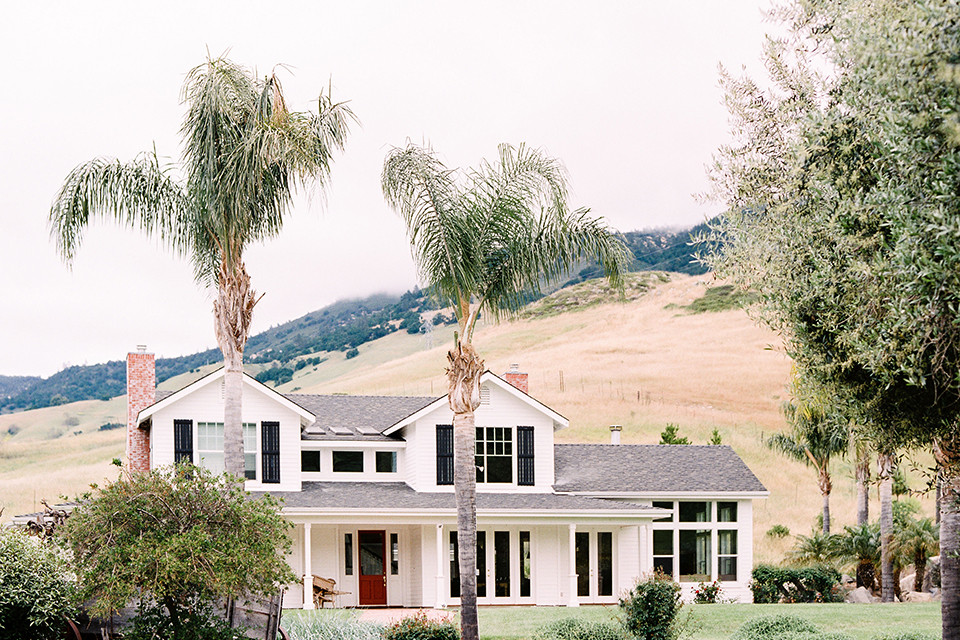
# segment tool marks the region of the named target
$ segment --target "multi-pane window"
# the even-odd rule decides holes
[[[225,470],[224,459],[224,426],[222,422],[197,422],[197,454],[199,461],[199,465],[205,467],[215,474],[221,473]],[[243,423],[242,428],[244,448],[244,475],[246,479],[256,479],[257,435],[257,428],[255,423]]]
[[[667,576],[672,576],[674,567],[674,543],[673,530],[669,529],[653,530],[653,558],[654,570],[658,570]]]
[[[246,479],[256,479],[256,461],[257,441],[256,424],[252,423],[243,423],[242,427],[243,431],[244,451],[244,474]]]
[[[476,432],[476,460],[477,474],[476,478],[478,483],[513,483],[513,452],[512,427],[477,427]]]
[[[197,422],[197,450],[198,464],[208,469],[215,474],[221,474],[224,470],[224,426],[222,422]]]
[[[738,561],[738,541],[739,503],[735,501],[653,501],[652,507],[674,510],[675,518],[654,518],[652,537],[654,569],[662,570],[666,574],[681,582],[697,582],[715,580],[729,582],[739,580]]]

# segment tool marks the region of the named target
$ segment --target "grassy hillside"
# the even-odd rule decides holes
[[[695,314],[688,307],[715,284],[710,276],[635,274],[625,300],[611,302],[611,294],[592,280],[533,303],[517,321],[479,326],[474,340],[489,369],[501,375],[513,362],[529,374],[530,393],[569,419],[571,427],[558,433],[560,442],[609,442],[609,425],[622,424],[624,443],[656,443],[668,422],[679,425],[679,433],[697,444],[707,443],[714,428],[719,430],[724,444],[732,445],[771,492],[771,498],[755,502],[755,540],[758,559],[775,560],[790,546],[790,540],[772,540],[763,534],[774,524],[785,524],[792,533],[808,533],[821,505],[813,471],[764,448],[761,438],[786,427],[778,412],[791,366],[776,336],[752,322],[741,309]],[[123,454],[123,430],[96,431],[102,423],[125,421],[123,398],[108,402],[88,401],[0,417],[0,502],[10,514],[34,509],[35,498],[78,494],[88,483],[116,475],[108,461]],[[323,353],[328,360],[302,368],[278,390],[318,393],[441,395],[445,392],[445,350],[452,341],[452,327],[437,327],[429,337],[398,332],[360,346],[358,356],[347,360],[341,352]],[[847,460],[834,465],[833,511],[837,529],[856,520],[852,467]],[[164,382],[163,388],[177,388],[208,371],[204,369]],[[925,512],[932,513],[932,500],[925,500]],[[873,515],[879,510],[874,489]],[[910,484],[917,489],[921,482],[914,476]],[[8,434],[11,426],[19,427],[15,435]]]

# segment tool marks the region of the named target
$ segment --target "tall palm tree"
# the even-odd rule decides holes
[[[893,509],[893,480],[897,462],[895,454],[891,451],[879,450],[878,455],[878,470],[880,502],[880,531],[881,553],[881,602],[894,602],[896,585],[893,549],[894,526]]]
[[[385,200],[403,218],[421,277],[441,300],[454,308],[459,325],[453,348],[448,353],[448,398],[454,415],[455,483],[461,588],[461,616],[463,640],[475,640],[478,636],[476,604],[476,485],[474,412],[480,403],[479,381],[485,365],[472,344],[474,329],[481,311],[494,319],[515,311],[525,302],[524,293],[539,291],[541,282],[561,276],[586,256],[596,257],[613,285],[620,287],[627,256],[625,246],[610,233],[601,219],[589,217],[586,209],[571,211],[567,205],[567,178],[561,163],[533,148],[500,145],[496,162],[483,162],[479,168],[462,174],[444,166],[431,149],[409,144],[391,151],[385,159],[381,182]]]
[[[190,257],[197,282],[217,288],[214,309],[216,337],[225,363],[224,461],[226,470],[239,477],[245,475],[241,423],[242,359],[257,298],[244,265],[243,254],[248,244],[278,235],[296,189],[316,185],[323,189],[329,179],[334,151],[344,147],[352,112],[344,103],[334,103],[329,92],[319,97],[317,113],[289,112],[275,74],[259,80],[254,73],[223,58],[209,59],[188,73],[181,96],[188,109],[180,132],[185,142],[180,167],[185,178],[178,181],[169,169],[160,165],[154,151],[125,164],[115,160],[95,159],[77,167],[68,175],[50,210],[49,222],[59,253],[69,265],[80,245],[84,229],[93,217],[107,218],[158,237],[179,254]]]
[[[845,454],[848,446],[848,429],[841,421],[831,420],[817,403],[802,403],[786,402],[782,408],[786,419],[793,427],[793,434],[775,434],[766,440],[767,446],[812,467],[817,471],[819,488],[822,495],[822,529],[824,534],[830,534],[830,518],[829,497],[832,490],[832,483],[829,468],[831,458]]]

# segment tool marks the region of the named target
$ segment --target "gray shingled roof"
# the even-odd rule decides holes
[[[270,492],[275,496],[284,498],[284,508],[353,509],[373,509],[386,512],[416,510],[448,510],[452,516],[456,511],[454,493],[416,492],[407,483],[336,482],[303,482],[301,492]],[[561,495],[549,493],[491,493],[477,492],[477,511],[492,510],[513,510],[588,511],[597,510],[638,512],[646,509],[633,503],[579,496]]]
[[[437,400],[433,397],[369,396],[284,394],[284,397],[316,415],[316,422],[305,430],[302,437],[308,440],[390,440],[379,433]],[[335,429],[347,432],[336,433]]]
[[[675,493],[698,492],[761,492],[767,490],[730,446],[665,445],[559,444],[554,447],[556,476],[554,488],[559,492],[664,492]]]

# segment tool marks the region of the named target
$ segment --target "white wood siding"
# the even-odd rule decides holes
[[[243,423],[257,423],[257,474],[259,479],[262,469],[260,453],[261,421],[280,421],[280,484],[248,480],[245,486],[248,491],[299,491],[301,487],[300,468],[300,418],[297,413],[285,407],[259,389],[244,382],[242,400]],[[194,462],[196,462],[197,426],[199,422],[223,422],[224,408],[222,393],[222,379],[218,379],[184,396],[170,406],[160,409],[152,416],[151,439],[151,467],[157,467],[172,464],[174,460],[174,446],[173,431],[174,419],[188,419],[193,421]]]
[[[481,405],[475,412],[475,423],[477,427],[511,427],[513,442],[513,482],[509,484],[478,484],[477,491],[542,492],[551,492],[554,481],[553,422],[551,417],[536,407],[494,384],[488,383],[483,386],[490,389],[490,403]],[[453,413],[445,403],[403,430],[402,434],[407,443],[406,470],[407,481],[415,490],[424,492],[453,491],[453,486],[436,485],[436,424],[453,424]],[[530,426],[534,428],[535,486],[518,486],[516,474],[517,426]]]

